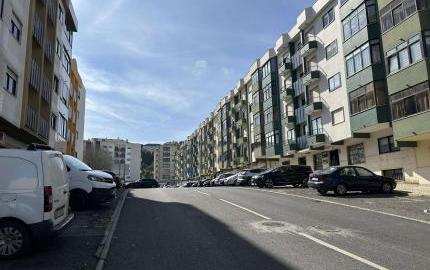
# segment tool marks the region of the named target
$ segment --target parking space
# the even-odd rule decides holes
[[[118,195],[111,203],[102,205],[94,206],[85,211],[75,212],[75,218],[71,226],[66,229],[60,236],[39,245],[31,250],[28,254],[18,260],[4,261],[0,263],[0,269],[28,270],[29,269],[36,270],[63,269],[78,270],[94,269],[97,262],[97,258],[96,254],[99,244],[104,236],[105,230],[109,223],[122,191],[118,191]]]

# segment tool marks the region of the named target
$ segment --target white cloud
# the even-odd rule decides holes
[[[188,66],[184,67],[184,69],[192,74],[197,77],[199,77],[206,73],[206,72],[208,68],[208,61],[204,60],[196,60],[193,64],[192,66]]]

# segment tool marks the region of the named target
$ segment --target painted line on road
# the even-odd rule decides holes
[[[210,194],[197,190],[194,191],[204,195],[208,196],[212,196]]]
[[[245,207],[239,205],[229,201],[223,199],[219,199],[219,200],[224,202],[241,209],[253,214],[267,220],[271,220],[272,219],[268,217],[258,213]]]
[[[342,249],[328,243],[305,233],[299,232],[298,234],[310,240],[326,247],[344,255],[356,260],[376,269],[381,270],[387,270],[389,269],[384,267],[380,265],[379,265],[359,256]]]
[[[301,198],[314,201],[323,202],[335,205],[347,207],[360,210],[365,211],[376,213],[389,216],[403,219],[416,222],[425,224],[430,225],[430,221],[422,220],[395,214],[377,210],[356,206],[346,204],[322,199],[299,195],[279,192],[267,190],[250,188],[242,188],[240,189],[254,190],[262,192],[265,192],[277,194],[288,196]]]
[[[96,253],[96,257],[98,258],[97,264],[95,268],[95,270],[103,270],[104,266],[110,247],[110,246],[120,215],[122,209],[126,198],[128,194],[129,190],[128,189],[123,192],[123,193],[121,198],[117,205],[111,218],[111,220],[112,220],[110,224],[106,229],[105,234],[100,244]]]

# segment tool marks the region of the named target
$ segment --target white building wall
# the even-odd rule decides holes
[[[78,99],[78,113],[76,126],[77,130],[76,146],[77,158],[82,160],[83,158],[83,150],[84,144],[83,144],[85,132],[84,128],[85,120],[85,106],[86,94],[86,90],[84,87],[80,89],[80,96]]]

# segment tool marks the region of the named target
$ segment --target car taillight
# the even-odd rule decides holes
[[[45,187],[44,188],[44,212],[49,212],[52,210],[53,206],[53,195],[52,188],[51,186],[47,186]]]

